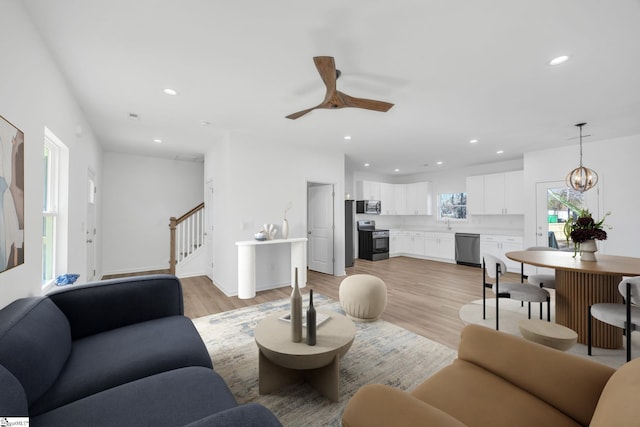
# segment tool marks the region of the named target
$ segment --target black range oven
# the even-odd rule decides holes
[[[389,259],[389,230],[379,229],[375,229],[375,221],[369,220],[360,220],[357,222],[358,230],[358,257],[361,259],[365,259],[374,261],[376,260]]]

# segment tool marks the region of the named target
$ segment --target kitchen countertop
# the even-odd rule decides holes
[[[519,237],[523,237],[523,232],[519,230],[509,229],[484,228],[480,229],[476,228],[461,228],[453,227],[448,230],[446,226],[438,227],[417,227],[397,226],[399,227],[389,226],[389,231],[413,231],[432,232],[449,233],[453,234],[458,233],[473,233],[483,235],[499,235]]]

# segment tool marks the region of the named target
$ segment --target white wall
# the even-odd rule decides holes
[[[86,276],[86,243],[87,181],[89,168],[95,173],[97,184],[101,186],[101,149],[89,126],[60,73],[19,1],[1,1],[0,6],[0,61],[1,76],[0,81],[0,114],[24,132],[25,136],[25,264],[0,274],[0,307],[20,297],[41,294],[42,258],[42,241],[43,155],[44,131],[45,125],[68,146],[70,155],[69,197],[68,264],[63,272],[79,273],[81,282]],[[98,272],[102,269],[100,261],[102,252],[99,241],[97,246]],[[99,231],[101,218],[98,207],[97,226]]]
[[[205,156],[205,181],[212,179],[214,190],[214,205],[208,214],[213,216],[214,234],[214,246],[213,251],[214,267],[213,282],[228,295],[237,295],[237,252],[236,241],[253,240],[253,233],[259,232],[264,223],[274,223],[280,231],[285,209],[291,204],[291,208],[287,214],[290,229],[289,238],[307,237],[307,182],[334,184],[336,196],[335,211],[335,272],[339,275],[344,274],[344,156],[340,153],[331,153],[319,150],[313,151],[305,147],[285,146],[272,142],[236,134],[229,134],[224,140],[216,143]],[[282,248],[257,251],[257,288],[263,290],[268,283],[290,284],[290,258],[286,245],[274,245]]]
[[[169,268],[169,218],[173,216],[178,217],[203,202],[204,186],[203,178],[204,166],[202,162],[182,161],[109,152],[104,152],[104,161],[103,211],[104,219],[104,274],[126,273]]]
[[[640,245],[636,242],[640,236],[640,222],[637,215],[640,210],[640,193],[634,180],[637,174],[640,151],[640,135],[637,135],[596,142],[583,142],[583,164],[599,174],[599,184],[589,192],[600,191],[602,203],[599,216],[606,212],[612,212],[605,222],[613,228],[607,231],[609,239],[599,243],[599,251],[612,255],[640,257]],[[525,169],[525,223],[524,234],[525,246],[533,246],[535,242],[536,223],[535,210],[535,188],[537,182],[556,181],[564,181],[566,174],[579,165],[579,149],[577,144],[567,147],[526,153],[524,160]]]

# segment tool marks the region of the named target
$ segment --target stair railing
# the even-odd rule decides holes
[[[204,244],[204,203],[203,202],[178,218],[174,217],[170,217],[170,258],[169,262],[170,266],[170,274],[175,274],[177,263],[183,260]]]

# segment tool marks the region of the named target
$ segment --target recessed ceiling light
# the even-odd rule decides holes
[[[365,163],[364,165],[365,167],[369,167],[371,165],[369,163]]]
[[[478,140],[476,139],[471,139],[469,142],[469,143],[474,144],[478,142]]]
[[[155,138],[157,139],[153,139],[153,142],[159,144],[161,144],[163,141],[161,139]]]
[[[564,55],[556,57],[549,61],[549,65],[558,65],[565,62],[569,59],[569,56],[567,55]]]
[[[496,154],[503,154],[504,152],[504,150],[500,150],[496,151]]]
[[[437,161],[437,165],[442,165],[443,163],[443,161]]]
[[[203,126],[207,126],[211,125],[211,122],[206,120],[203,120],[199,123]]]
[[[352,137],[348,135],[343,137],[345,138],[343,139],[347,140],[351,140]]]
[[[165,88],[163,91],[165,94],[173,96],[177,95],[177,91],[173,89],[169,88]]]
[[[399,172],[401,170],[397,168],[393,171],[395,172]]]
[[[140,117],[139,114],[131,112],[129,113],[128,114],[128,118],[131,120],[139,120]]]

